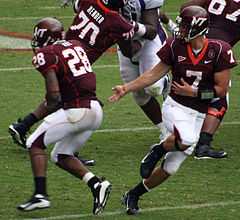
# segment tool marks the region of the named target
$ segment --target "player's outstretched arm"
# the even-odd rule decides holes
[[[140,76],[136,79],[130,82],[123,85],[118,85],[114,87],[113,88],[113,95],[107,99],[111,102],[115,102],[118,101],[121,97],[125,96],[127,93],[137,91],[142,89],[151,85],[158,80],[164,76],[169,71],[171,67],[166,64],[162,62],[160,62],[151,69],[145,72]]]
[[[116,85],[116,86],[112,88],[113,95],[108,98],[109,102],[117,102],[119,99],[127,94],[125,87],[125,85]]]

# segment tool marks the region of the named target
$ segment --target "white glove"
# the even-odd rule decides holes
[[[169,21],[167,25],[167,27],[168,31],[172,33],[173,36],[176,31],[177,31],[178,27],[176,23],[170,19],[169,20]]]

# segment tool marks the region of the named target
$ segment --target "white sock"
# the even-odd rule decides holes
[[[83,177],[83,181],[87,184],[89,180],[93,178],[95,175],[91,172],[87,172]]]

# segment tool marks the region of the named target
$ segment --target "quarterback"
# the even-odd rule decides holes
[[[239,19],[240,1],[238,0],[192,0],[185,3],[182,7],[182,9],[187,6],[192,5],[198,5],[204,7],[208,11],[209,17],[209,30],[207,36],[211,38],[219,39],[229,43],[233,47],[240,39],[240,17]],[[198,143],[196,147],[195,154],[195,158],[199,159],[210,158],[225,158],[228,154],[223,150],[216,150],[211,147],[211,143],[214,135],[224,117],[225,114],[228,108],[228,93],[225,97],[219,98],[214,98],[209,105],[209,107],[206,118],[205,118]]]
[[[230,69],[237,65],[230,45],[224,41],[207,38],[206,33],[208,29],[208,23],[209,19],[207,11],[203,8],[199,6],[190,6],[183,9],[177,19],[179,30],[175,38],[168,38],[166,42],[157,54],[161,60],[151,69],[147,71],[135,80],[125,84],[113,87],[113,95],[109,97],[109,101],[113,102],[117,101],[129,92],[136,91],[146,87],[163,77],[170,69],[172,73],[172,83],[169,95],[164,102],[162,108],[163,118],[163,122],[169,132],[168,136],[158,144],[153,145],[141,162],[140,171],[143,180],[129,191],[123,196],[123,201],[126,206],[126,210],[128,214],[136,214],[139,210],[138,203],[139,197],[153,188],[159,185],[172,175],[177,172],[183,161],[191,154],[199,136],[201,127],[210,102],[214,97],[224,97],[228,90],[230,75]],[[155,168],[156,164],[163,156],[164,158],[161,166]]]

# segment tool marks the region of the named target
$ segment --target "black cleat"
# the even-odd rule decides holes
[[[211,147],[208,145],[198,145],[195,150],[195,153],[194,158],[197,159],[217,159],[226,158],[227,156],[227,152],[226,152],[222,150],[216,150]]]
[[[26,148],[26,135],[27,131],[26,127],[21,121],[21,119],[17,119],[19,120],[15,123],[12,123],[9,127],[8,131],[11,136],[12,136],[12,140],[17,144],[24,148]]]
[[[31,199],[25,203],[22,204],[17,207],[18,210],[23,211],[32,211],[38,209],[42,209],[51,207],[50,206],[50,202],[47,197],[41,194],[35,194],[37,195],[33,195]]]
[[[111,191],[112,186],[111,185],[109,181],[105,180],[103,181],[96,184],[98,184],[94,190],[93,193],[94,200],[93,203],[93,214],[96,215],[97,215],[103,211],[105,207]]]
[[[142,177],[143,178],[145,179],[149,177],[154,169],[159,160],[160,160],[162,156],[163,155],[159,154],[159,149],[157,149],[161,146],[158,144],[154,144],[156,145],[153,145],[149,153],[142,159],[140,169],[140,173]]]
[[[139,197],[129,192],[127,192],[123,195],[122,199],[122,203],[126,208],[126,213],[129,215],[134,215],[138,213],[139,211],[138,203]]]
[[[79,156],[79,154],[77,151],[75,154],[74,152],[74,156],[80,160],[85,166],[95,166],[96,163],[94,159],[89,159],[81,158],[83,157]]]

